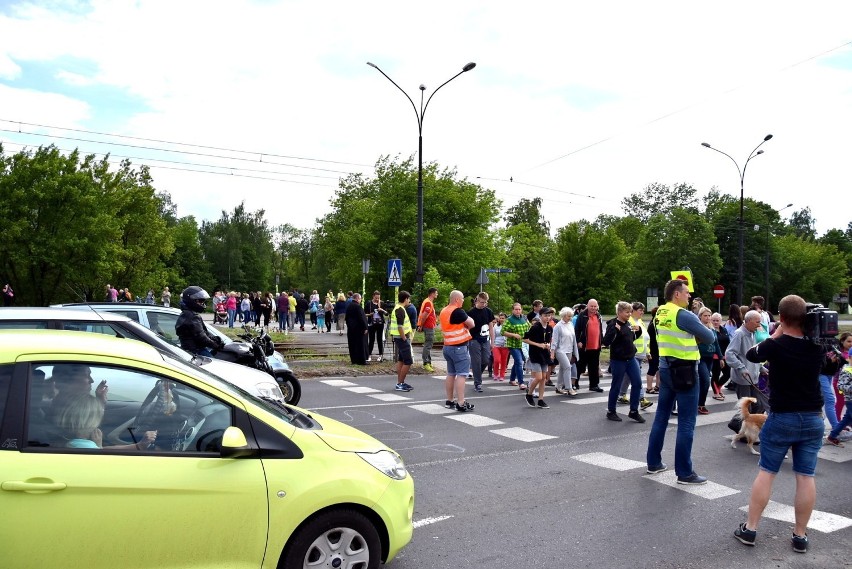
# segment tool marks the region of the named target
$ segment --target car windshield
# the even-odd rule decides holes
[[[121,328],[121,333],[129,336],[133,339],[137,339],[153,346],[162,352],[165,352],[175,358],[188,363],[192,362],[193,356],[181,348],[174,345],[166,341],[160,336],[144,326],[134,321],[113,322],[114,325]]]

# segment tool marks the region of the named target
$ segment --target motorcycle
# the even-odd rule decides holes
[[[242,342],[233,341],[222,335],[225,340],[224,345],[212,354],[215,358],[251,367],[272,375],[278,384],[284,396],[286,403],[293,405],[297,405],[301,397],[301,387],[298,380],[281,355],[274,348],[274,344],[265,330],[261,329],[259,333],[254,333],[247,326],[243,326],[243,333],[238,335]]]

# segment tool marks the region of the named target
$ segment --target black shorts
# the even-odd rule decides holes
[[[397,359],[404,365],[412,365],[413,361],[411,347],[406,337],[402,337],[394,336],[394,342],[397,352]]]

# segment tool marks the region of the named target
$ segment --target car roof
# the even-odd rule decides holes
[[[89,321],[93,319],[113,322],[118,321],[127,321],[131,319],[121,315],[109,312],[101,312],[93,310],[85,311],[79,309],[74,309],[58,307],[10,307],[0,310],[0,320],[32,320],[45,319],[75,321]]]
[[[42,330],[0,330],[0,363],[13,363],[20,355],[27,354],[31,355],[64,353],[69,354],[106,356],[151,362],[164,363],[163,357],[154,347],[141,342],[86,332]]]
[[[90,303],[70,303],[55,305],[54,306],[59,308],[64,307],[75,310],[80,310],[89,307],[93,310],[99,313],[103,313],[102,309],[108,308],[116,310],[127,309],[133,310],[140,309],[149,312],[164,312],[176,314],[180,314],[181,310],[176,307],[166,307],[161,305],[144,303],[130,302],[115,303],[111,302],[94,302]]]

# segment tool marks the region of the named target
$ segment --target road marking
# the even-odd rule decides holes
[[[447,418],[476,427],[490,426],[504,424],[504,422],[499,420],[493,419],[480,415],[468,413],[458,413]]]
[[[357,384],[346,380],[338,379],[328,379],[326,380],[321,380],[321,382],[327,385],[335,387],[356,386]]]
[[[517,386],[507,385],[502,385],[499,384],[495,385],[487,385],[485,386],[487,389],[504,392],[513,391],[520,391]]]
[[[682,485],[677,483],[677,476],[673,470],[669,470],[658,474],[645,474],[643,478],[666,485],[691,494],[707,499],[715,499],[739,493],[741,491],[709,481],[705,484],[701,485]]]
[[[595,452],[571,457],[572,459],[593,465],[602,467],[618,471],[624,471],[646,467],[646,463],[616,456],[600,452]]]
[[[343,390],[348,391],[355,393],[359,393],[363,394],[370,393],[378,393],[382,391],[380,390],[368,387],[357,386],[355,387],[343,387]]]
[[[428,403],[430,404],[426,404],[410,405],[409,408],[426,413],[432,415],[439,415],[451,413],[455,412],[455,409],[450,409],[443,405]]]
[[[852,526],[852,519],[845,517],[825,512],[814,510],[812,513],[807,527],[814,530],[824,533],[829,533]],[[761,516],[793,524],[795,521],[795,511],[794,507],[770,501]],[[739,508],[741,511],[748,512],[748,506]]]
[[[729,415],[721,413],[714,413],[716,414],[704,415],[696,415],[696,427],[704,426],[712,424],[724,423],[728,423],[733,415]],[[677,424],[677,416],[673,416],[668,420],[669,424]]]
[[[524,442],[533,442],[558,438],[557,436],[547,435],[517,427],[493,430],[489,432],[502,436]]]
[[[379,394],[369,394],[368,396],[379,400],[387,402],[398,401],[410,401],[410,398],[394,394],[381,393]]]
[[[432,524],[449,519],[453,517],[452,515],[443,515],[445,516],[440,516],[421,519],[413,522],[412,525],[414,529],[421,527]]]
[[[562,402],[571,404],[580,405],[600,404],[605,406],[608,402],[608,396],[592,396],[594,397],[572,398],[563,399]]]

